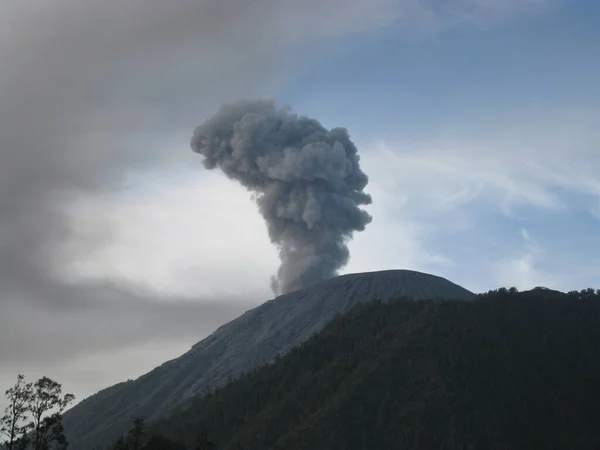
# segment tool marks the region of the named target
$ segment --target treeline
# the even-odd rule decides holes
[[[151,432],[181,443],[186,450],[194,448],[197,430],[206,430],[218,450],[335,450],[444,448],[449,449],[489,448],[494,449],[600,449],[600,345],[600,292],[591,289],[566,294],[542,288],[520,293],[514,288],[487,292],[472,301],[369,302],[335,318],[324,330],[274,363],[256,370],[198,400],[187,409],[149,425]]]
[[[167,438],[162,435],[155,432],[148,432],[145,419],[142,417],[134,417],[131,422],[131,426],[126,434],[118,438],[110,450],[187,450],[187,447],[179,442]],[[196,437],[193,450],[215,450],[215,445],[209,440],[205,431],[201,430],[188,430],[188,435],[194,433]]]
[[[32,383],[26,381],[24,376],[19,374],[15,385],[5,391],[5,396],[8,404],[0,421],[0,448],[7,450],[66,450],[68,445],[62,424],[62,413],[76,398],[71,394],[63,394],[61,384],[47,377],[43,377]]]
[[[575,290],[565,293],[540,286],[526,292],[547,293],[552,293],[557,294],[560,296],[565,296],[573,301],[592,299],[590,300],[600,299],[600,289],[587,288],[579,291]],[[485,298],[491,296],[500,296],[515,295],[519,293],[518,289],[515,287],[508,288],[502,287],[502,288],[491,290],[485,293],[478,295],[478,298]]]

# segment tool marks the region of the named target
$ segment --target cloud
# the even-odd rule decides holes
[[[71,359],[100,352],[128,348],[147,342],[158,342],[186,338],[190,345],[225,322],[234,318],[256,304],[250,299],[245,301],[234,297],[205,298],[201,303],[171,297],[168,302],[147,295],[143,300],[135,291],[129,293],[121,287],[111,288],[105,285],[86,284],[65,291],[71,296],[74,289],[90,301],[90,292],[99,297],[92,304],[58,308],[54,305],[50,308],[40,308],[34,304],[23,302],[19,304],[11,303],[3,306],[3,332],[6,336],[0,343],[3,364],[37,364],[48,365],[64,363]],[[48,301],[55,300],[51,294]]]
[[[13,385],[16,380],[16,373],[25,373],[30,382],[43,376],[48,376],[62,383],[65,391],[75,394],[77,403],[101,388],[122,382],[128,379],[135,379],[141,374],[149,371],[168,360],[182,354],[190,348],[190,336],[166,339],[162,336],[154,340],[150,339],[133,345],[124,346],[79,354],[64,361],[44,361],[42,367],[39,362],[23,361],[7,362],[3,364],[0,374],[0,386],[7,387]]]
[[[70,202],[65,214],[72,232],[54,253],[50,264],[57,279],[70,283],[86,280],[92,282],[107,280],[115,284],[181,298],[200,300],[204,297],[234,296],[244,292],[248,299],[265,299],[270,296],[269,279],[278,264],[277,252],[269,241],[262,218],[258,214],[249,192],[216,173],[206,173],[199,180],[196,169],[183,166],[175,173],[155,171],[130,181],[130,190],[91,196],[82,196],[76,201]],[[99,232],[106,229],[113,230],[105,246],[92,246]]]
[[[587,196],[592,200],[600,198],[600,181],[596,175],[600,167],[600,162],[596,156],[600,138],[600,134],[594,124],[600,117],[597,112],[582,110],[570,113],[558,112],[541,114],[530,112],[511,119],[496,115],[485,114],[489,118],[496,116],[497,122],[482,123],[476,119],[464,119],[465,124],[458,122],[452,129],[436,133],[432,131],[433,138],[425,138],[417,143],[375,143],[367,158],[373,159],[368,169],[377,171],[387,190],[401,192],[408,198],[406,208],[427,204],[425,211],[436,213],[451,210],[479,202],[486,202],[509,214],[514,207],[527,206],[550,210],[560,210],[569,206],[562,194],[565,190]]]

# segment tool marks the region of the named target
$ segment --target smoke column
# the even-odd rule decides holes
[[[282,294],[303,288],[336,275],[349,259],[347,243],[354,231],[362,231],[373,218],[358,206],[371,203],[371,196],[363,192],[369,178],[360,170],[358,152],[345,128],[326,129],[316,120],[294,114],[287,108],[278,108],[273,101],[254,100],[225,105],[211,118],[196,128],[191,141],[193,151],[203,156],[204,166],[208,169],[220,168],[229,178],[236,180],[256,195],[256,202],[266,222],[270,239],[278,248],[281,264],[271,283],[274,294]]]

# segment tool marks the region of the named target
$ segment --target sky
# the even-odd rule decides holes
[[[600,3],[594,0],[279,0],[85,0],[0,0],[0,293],[0,384],[8,388],[22,372],[30,379],[50,375],[80,399],[114,383],[137,376],[182,353],[219,326],[272,297],[269,281],[279,261],[249,192],[216,171],[207,171],[189,147],[193,130],[225,103],[245,98],[271,98],[330,127],[345,126],[358,147],[373,203],[366,208],[374,220],[350,242],[351,260],[341,273],[388,269],[412,269],[440,275],[477,293],[507,285],[525,289],[542,286],[563,290],[600,288],[600,41]]]

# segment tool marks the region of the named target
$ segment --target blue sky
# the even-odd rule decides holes
[[[407,31],[404,23],[367,34],[357,34],[339,40],[326,56],[321,58],[281,93],[280,98],[300,110],[313,111],[317,107],[325,122],[343,122],[358,135],[371,139],[383,135],[427,135],[464,117],[468,120],[475,114],[520,113],[539,109],[594,105],[600,97],[597,81],[600,71],[598,52],[600,5],[590,2],[578,2],[547,13],[525,18],[521,17],[486,25],[484,29],[467,26],[459,26],[430,35],[416,36]]]

